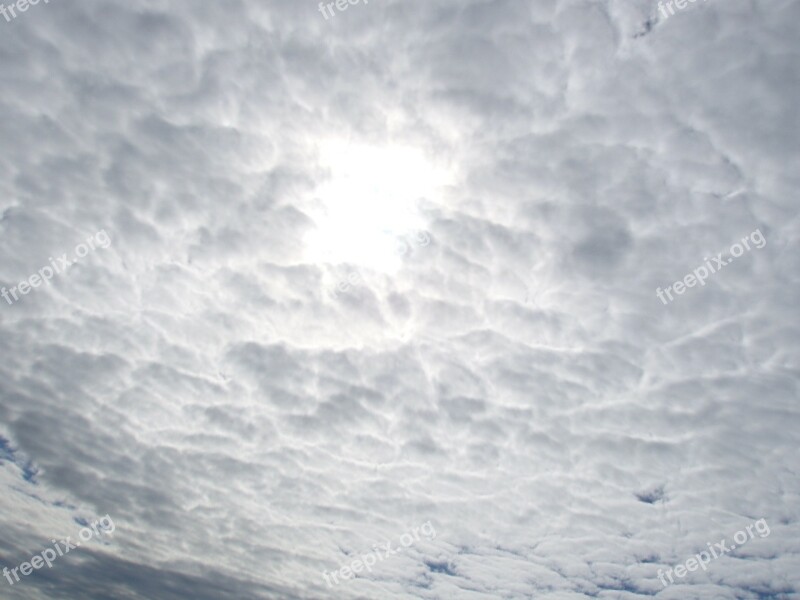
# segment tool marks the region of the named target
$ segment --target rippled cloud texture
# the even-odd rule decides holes
[[[234,600],[267,599],[789,599],[800,598],[800,427],[799,90],[798,0],[689,2],[666,18],[655,0],[379,0],[330,7],[306,0],[50,0],[0,20],[0,287],[28,289],[13,303],[0,299],[0,564],[10,570],[106,515],[114,521],[114,535],[99,535],[11,586],[0,577],[0,597],[9,599]],[[771,531],[664,585],[658,576],[763,519]],[[766,241],[683,293],[674,284],[758,229]],[[102,230],[110,240],[47,281],[30,278]],[[401,551],[358,573],[348,569],[389,542]],[[405,546],[397,542],[425,522],[437,532]],[[676,300],[664,305],[655,292],[670,286]],[[339,573],[338,585],[327,586],[324,573]]]

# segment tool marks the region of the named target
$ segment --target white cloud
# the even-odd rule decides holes
[[[663,21],[654,2],[553,0],[373,0],[324,20],[314,2],[88,0],[44,5],[0,27],[0,284],[9,288],[102,228],[114,243],[10,307],[0,301],[0,555],[10,568],[77,529],[74,520],[113,516],[115,535],[4,591],[11,598],[615,598],[791,598],[798,593],[797,371],[798,367],[797,148],[796,3],[699,2]],[[429,520],[438,535],[329,592],[321,575]],[[746,255],[667,307],[654,294],[758,227],[769,243]],[[664,590],[656,575],[761,517],[773,531]],[[381,240],[421,230],[431,238],[389,261]],[[360,282],[335,298],[329,293],[354,271]]]

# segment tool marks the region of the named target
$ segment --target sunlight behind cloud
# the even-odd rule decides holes
[[[390,273],[399,268],[402,258],[402,237],[425,229],[425,221],[419,209],[419,202],[422,198],[435,196],[438,188],[447,181],[447,173],[429,160],[420,149],[404,146],[376,146],[352,144],[337,141],[324,144],[321,150],[322,163],[329,169],[330,177],[317,191],[318,206],[314,216],[317,226],[306,239],[309,260],[316,263],[348,263]]]

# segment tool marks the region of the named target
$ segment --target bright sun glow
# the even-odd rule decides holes
[[[330,179],[317,190],[319,204],[313,216],[317,226],[306,239],[310,261],[321,263],[349,263],[385,272],[395,271],[404,259],[398,250],[402,239],[425,229],[426,225],[419,210],[419,201],[423,198],[434,198],[438,188],[446,183],[446,171],[435,167],[421,150],[403,146],[377,147],[336,142],[322,145],[322,159],[330,171]]]

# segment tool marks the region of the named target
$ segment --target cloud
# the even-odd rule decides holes
[[[112,243],[12,304],[0,300],[0,559],[10,569],[104,514],[113,517],[116,530],[3,591],[10,598],[576,598],[789,598],[798,593],[797,430],[798,302],[797,148],[796,4],[696,3],[664,20],[654,2],[559,0],[373,0],[323,18],[314,2],[88,0],[41,4],[0,25],[0,286],[10,289],[101,229]],[[768,241],[666,306],[654,294],[758,228]],[[656,573],[675,566],[762,517],[772,531],[665,589]],[[438,533],[330,590],[321,576],[430,520]],[[319,254],[310,244],[332,214],[343,246]],[[399,240],[409,249],[388,263],[371,240]],[[358,283],[333,296],[337,284],[352,275]],[[349,211],[330,190],[347,190]]]

